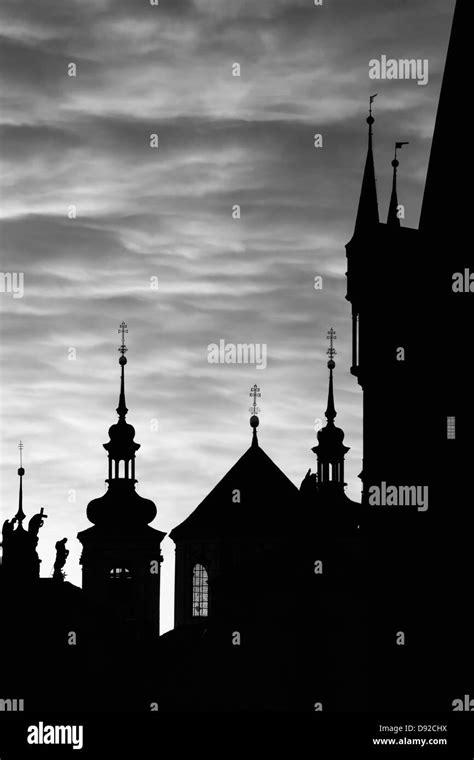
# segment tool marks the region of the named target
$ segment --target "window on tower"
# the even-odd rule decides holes
[[[208,615],[209,600],[208,593],[208,574],[205,568],[202,564],[196,564],[193,569],[193,584],[192,607],[192,617],[207,617]]]
[[[131,579],[132,575],[129,569],[125,567],[116,567],[111,569],[109,575],[111,579],[121,579],[126,580]]]

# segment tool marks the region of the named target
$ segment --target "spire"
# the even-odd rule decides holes
[[[121,368],[121,383],[120,388],[119,403],[116,411],[121,419],[124,419],[128,411],[125,400],[124,373],[124,368],[127,362],[125,354],[128,350],[125,344],[125,333],[128,333],[127,325],[122,321],[118,331],[122,336],[122,343],[118,350],[121,354],[119,361]]]
[[[325,414],[327,421],[326,426],[317,433],[318,445],[312,448],[318,459],[318,474],[317,478],[319,487],[324,486],[329,483],[336,487],[344,488],[344,458],[349,448],[343,445],[344,431],[334,425],[334,420],[337,415],[334,402],[333,377],[333,371],[335,367],[334,357],[336,353],[334,342],[337,336],[333,328],[328,331],[329,348],[326,353],[330,356],[327,364],[329,371],[329,384],[327,408]]]
[[[393,173],[392,190],[387,220],[387,226],[392,227],[390,228],[400,227],[400,220],[398,216],[397,179],[397,169],[399,165],[399,161],[397,159],[397,151],[405,145],[410,144],[407,142],[396,142],[395,147],[394,158],[391,164],[393,168]]]
[[[121,380],[119,400],[117,411],[119,418],[109,429],[109,442],[102,444],[108,455],[108,468],[107,491],[103,496],[93,500],[87,505],[87,518],[96,525],[109,526],[111,530],[124,531],[134,530],[150,523],[156,517],[156,506],[153,502],[138,495],[135,489],[135,457],[140,445],[134,441],[135,431],[134,427],[126,421],[127,408],[125,401],[124,378],[124,367],[127,362],[125,355],[127,348],[125,344],[125,335],[128,331],[126,323],[122,322],[118,331],[122,336],[119,363],[121,367]]]
[[[17,514],[14,516],[18,523],[18,527],[22,527],[22,523],[26,516],[23,510],[23,500],[22,481],[25,471],[22,465],[22,451],[24,446],[21,440],[18,445],[20,462],[20,466],[18,469],[18,474],[20,479],[19,486],[19,504]]]
[[[330,372],[329,381],[328,399],[327,408],[325,414],[329,424],[333,425],[337,413],[335,409],[333,386],[333,370],[335,367],[335,363],[333,359],[334,355],[337,353],[334,347],[334,341],[337,337],[333,327],[328,332],[327,337],[330,342],[330,345],[326,353],[330,356],[329,360],[327,364]]]
[[[141,446],[134,442],[135,429],[126,420],[126,415],[128,411],[125,400],[125,393],[124,368],[127,361],[125,354],[128,350],[125,344],[125,333],[128,333],[127,325],[122,321],[118,331],[122,337],[122,343],[118,350],[121,354],[119,361],[121,368],[121,377],[119,401],[116,411],[119,416],[118,422],[109,428],[110,441],[103,445],[109,456],[109,482],[113,479],[130,479],[135,483],[135,453]],[[123,461],[123,475],[120,475],[120,465]]]
[[[256,430],[259,424],[259,420],[258,413],[260,412],[260,408],[257,405],[257,398],[261,397],[260,388],[255,384],[251,389],[249,396],[253,399],[253,403],[249,410],[252,415],[250,419],[250,425],[253,430],[252,442],[252,446],[258,446],[257,430]]]
[[[374,164],[372,138],[373,140],[372,127],[374,120],[372,113],[372,104],[377,94],[370,96],[369,103],[369,114],[367,121],[369,126],[368,141],[368,149],[363,178],[355,228],[358,231],[362,231],[379,223],[379,219],[376,184]]]

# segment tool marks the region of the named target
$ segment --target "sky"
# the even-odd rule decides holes
[[[336,423],[345,430],[347,495],[360,500],[362,396],[350,369],[350,305],[345,299],[345,245],[352,237],[367,143],[367,97],[375,93],[375,159],[381,220],[388,211],[394,141],[409,141],[399,156],[399,202],[405,206],[404,226],[417,227],[455,0],[323,0],[322,7],[309,0],[161,0],[155,7],[146,0],[2,0],[0,7],[1,271],[23,277],[23,290],[0,292],[0,505],[2,522],[16,513],[18,497],[18,440],[24,442],[24,508],[28,519],[43,506],[48,517],[40,533],[41,575],[51,575],[56,540],[68,536],[67,581],[81,585],[77,532],[90,526],[85,515],[87,503],[105,491],[107,430],[117,420],[119,323],[128,323],[126,382],[128,421],[136,428],[138,493],[156,502],[159,513],[152,526],[168,532],[188,516],[250,445],[249,392],[255,382],[261,388],[259,443],[296,486],[317,462],[311,450],[327,401],[327,330],[337,331],[335,381]],[[429,60],[428,84],[399,79],[373,81],[369,76],[369,61],[383,56]],[[208,345],[220,342],[265,345],[267,366],[208,363]],[[172,627],[174,543],[168,538],[163,542],[162,632]],[[322,134],[322,147],[315,148],[314,134]],[[289,541],[295,541],[288,510]]]

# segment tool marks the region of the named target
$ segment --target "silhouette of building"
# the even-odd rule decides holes
[[[311,635],[307,641],[307,667],[310,677],[312,701],[305,708],[314,711],[314,704],[319,703],[325,712],[364,710],[367,700],[364,680],[367,666],[365,606],[362,592],[365,569],[365,548],[360,529],[361,505],[349,499],[345,493],[344,460],[349,448],[344,445],[344,431],[335,425],[336,411],[334,399],[333,376],[336,351],[334,347],[335,331],[331,328],[328,334],[330,345],[328,351],[329,384],[325,426],[317,433],[318,443],[312,450],[317,455],[317,473],[308,472],[301,485],[301,494],[307,506],[308,522],[300,538],[299,549],[305,558],[306,600],[306,625],[310,626]]]
[[[14,518],[3,523],[3,557],[0,574],[2,617],[8,622],[0,628],[1,652],[22,652],[21,669],[16,658],[3,658],[1,699],[24,698],[29,710],[148,711],[153,703],[165,711],[449,711],[455,698],[474,693],[474,674],[471,653],[474,630],[469,604],[474,578],[471,557],[473,518],[469,505],[472,371],[462,359],[470,343],[470,276],[472,254],[465,249],[469,219],[466,196],[457,186],[459,166],[464,164],[462,140],[451,140],[453,117],[468,71],[461,33],[467,29],[464,4],[457,3],[431,152],[419,230],[402,227],[399,216],[397,151],[403,143],[396,143],[390,204],[386,223],[380,222],[373,151],[374,118],[370,104],[368,147],[354,234],[347,246],[347,298],[352,308],[352,371],[363,391],[363,432],[362,505],[350,500],[345,493],[344,462],[348,452],[343,431],[335,425],[333,329],[329,333],[329,383],[325,426],[317,434],[317,473],[308,472],[299,491],[261,448],[257,437],[259,388],[252,387],[251,446],[202,502],[170,535],[176,544],[175,629],[159,637],[160,572],[162,532],[150,527],[157,513],[155,504],[136,493],[134,428],[126,421],[124,322],[121,326],[119,420],[109,428],[107,492],[86,507],[92,526],[80,532],[83,590],[65,581],[66,539],[59,540],[53,578],[39,578],[38,532],[46,515],[43,508],[23,529],[23,466],[20,460],[19,506]],[[373,498],[394,488],[394,500]],[[414,499],[410,505],[399,500],[401,493]]]
[[[298,490],[260,447],[257,434],[259,421],[256,403],[259,390],[255,385],[250,394],[254,400],[250,422],[253,431],[251,446],[189,517],[171,531],[170,536],[176,544],[175,607],[175,630],[162,637],[166,661],[171,664],[165,701],[166,709],[231,710],[293,709],[300,696],[294,689],[298,675],[296,643],[300,615],[297,552],[292,549],[289,539],[291,524],[300,523],[304,515],[304,506]]]
[[[354,233],[347,247],[347,297],[352,307],[352,369],[363,391],[363,532],[368,548],[368,594],[371,709],[404,710],[449,710],[457,693],[474,693],[472,665],[467,666],[474,630],[463,610],[474,577],[470,560],[473,518],[465,503],[470,490],[470,433],[473,423],[472,372],[462,361],[471,337],[472,311],[469,296],[454,289],[455,274],[472,267],[472,254],[465,250],[470,217],[464,188],[460,188],[460,167],[467,164],[463,140],[453,136],[454,119],[462,94],[468,87],[467,45],[462,39],[467,27],[467,4],[457,2],[430,155],[419,229],[401,227],[397,191],[397,156],[393,162],[393,183],[387,223],[380,222],[373,152],[373,116],[370,108],[368,148]],[[390,498],[380,497],[390,489]]]
[[[81,561],[83,576],[83,589],[86,595],[111,611],[124,630],[132,638],[138,640],[150,639],[159,635],[160,571],[162,557],[160,545],[166,534],[149,526],[157,513],[155,503],[140,496],[135,490],[135,455],[140,446],[134,440],[135,430],[126,420],[125,384],[124,371],[127,360],[125,354],[127,350],[124,341],[126,326],[123,322],[121,326],[122,338],[119,361],[121,372],[119,402],[117,407],[118,421],[109,428],[110,441],[103,445],[108,454],[108,489],[104,495],[90,502],[87,508],[88,519],[95,525],[77,534],[83,546]]]

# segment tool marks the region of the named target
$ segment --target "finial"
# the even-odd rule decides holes
[[[251,389],[249,396],[253,399],[253,403],[249,410],[252,415],[250,419],[250,425],[253,429],[252,445],[258,445],[256,429],[258,427],[259,423],[258,413],[260,412],[260,408],[257,405],[257,398],[260,398],[261,396],[260,388],[255,384]]]
[[[334,340],[338,338],[333,328],[330,328],[327,334],[327,338],[329,341],[329,347],[326,352],[330,357],[327,365],[330,372],[327,409],[325,413],[328,423],[332,424],[337,414],[335,410],[333,388],[333,370],[335,367],[334,357],[337,353],[334,347]]]
[[[336,349],[334,347],[334,340],[338,338],[333,328],[330,328],[327,334],[327,338],[330,343],[330,345],[326,352],[330,358],[328,362],[328,368],[334,369],[335,365],[333,358],[337,353]]]
[[[24,445],[21,440],[20,440],[18,445],[20,466],[18,470],[18,475],[22,476],[23,474],[24,476],[25,471],[22,465],[22,453],[24,446]]]
[[[118,331],[122,336],[122,343],[118,350],[121,354],[119,361],[120,364],[123,365],[127,363],[127,358],[126,360],[125,354],[128,350],[125,344],[125,335],[128,331],[126,323],[123,321],[120,326]]]
[[[394,158],[391,163],[393,170],[392,190],[391,195],[387,220],[387,226],[394,227],[400,227],[400,220],[398,214],[397,181],[397,169],[399,165],[399,162],[397,158],[397,151],[405,145],[410,144],[407,142],[395,142]]]
[[[23,505],[22,478],[25,473],[25,469],[23,467],[22,457],[22,453],[24,446],[21,440],[18,445],[20,466],[17,471],[20,478],[19,491],[19,503],[18,510],[16,516],[15,516],[18,522],[19,528],[26,516],[23,510]]]
[[[124,376],[124,367],[127,362],[125,354],[128,350],[125,344],[125,333],[128,333],[128,329],[126,323],[123,321],[120,326],[118,332],[121,333],[122,341],[121,346],[117,349],[121,354],[119,361],[121,368],[121,382],[119,399],[119,403],[116,411],[121,418],[124,418],[128,411],[125,401]]]
[[[398,167],[399,163],[397,159],[397,151],[403,147],[404,145],[408,145],[410,143],[406,141],[404,142],[396,142],[395,145],[394,156],[394,160],[392,161],[392,165],[395,169]]]
[[[377,96],[377,94],[376,94],[369,96],[369,115],[367,119],[367,122],[369,125],[371,127],[375,120],[372,114],[372,104],[374,100]]]

